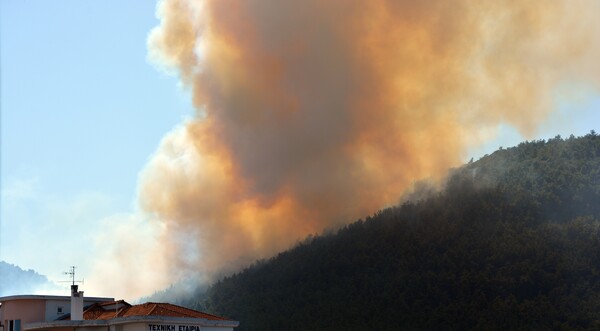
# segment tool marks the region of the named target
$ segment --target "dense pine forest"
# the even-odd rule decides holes
[[[183,300],[186,305],[240,320],[239,330],[500,330],[598,330],[600,325],[600,137],[593,131],[584,136],[525,142],[515,147],[500,150],[452,171],[444,187],[417,201],[408,201],[343,227],[336,232],[307,238],[293,248],[227,277]]]

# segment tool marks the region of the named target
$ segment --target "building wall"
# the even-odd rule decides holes
[[[71,327],[63,327],[61,328],[54,328],[47,330],[50,331],[75,331],[75,329]],[[97,331],[99,331],[102,329],[97,329]]]
[[[71,305],[71,297],[47,296],[41,296],[38,298],[13,298],[2,301],[2,305],[0,309],[0,320],[4,326],[6,320],[21,320],[21,325],[28,323],[41,322],[47,322],[54,321],[58,318],[66,314],[70,313]],[[85,307],[97,302],[110,301],[115,299],[109,298],[91,298],[89,299],[84,297],[83,306]],[[8,327],[3,330],[8,331]]]
[[[21,320],[21,327],[24,324],[34,322],[44,321],[45,315],[45,300],[24,299],[22,300],[7,301],[2,303],[2,322],[4,326],[7,320]],[[8,329],[4,330],[8,331]]]
[[[157,322],[153,323],[130,323],[118,325],[114,325],[110,326],[110,331],[153,331],[148,325],[174,325],[175,331],[179,331],[180,326],[184,327],[187,325],[193,325],[191,324],[186,324],[163,322]],[[200,331],[233,331],[233,328],[222,327],[218,327],[198,326]],[[77,331],[83,331],[78,328]]]
[[[27,330],[38,331],[233,331],[234,327],[220,326],[205,326],[206,320],[199,319],[197,323],[186,321],[169,320],[168,316],[166,321],[161,318],[154,319],[150,322],[145,319],[144,316],[134,316],[136,317],[116,318],[117,324],[112,324],[110,320],[103,320],[95,321],[91,320],[85,321],[63,321],[45,322],[29,325]],[[130,320],[132,318],[135,320]]]
[[[111,325],[110,327],[110,331],[146,331],[147,329],[147,323],[128,323],[126,324]]]
[[[45,321],[54,321],[59,317],[65,314],[70,313],[70,300],[46,300],[45,305]],[[60,313],[58,308],[62,308],[62,313]]]
[[[77,331],[107,331],[108,328],[105,326],[89,326],[87,327],[78,327],[74,330]],[[52,329],[51,331],[57,331],[53,329]]]

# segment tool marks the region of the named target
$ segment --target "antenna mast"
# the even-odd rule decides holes
[[[75,272],[76,266],[70,266],[69,269],[69,271],[63,273],[68,276],[72,279],[68,281],[60,281],[63,282],[68,282],[72,283],[71,287],[74,288],[72,287],[76,286],[76,283],[79,283],[83,284],[84,282],[84,280],[75,280]]]
[[[76,266],[70,266],[69,271],[63,273],[70,276],[71,276],[72,281],[72,285],[75,285],[75,272]]]

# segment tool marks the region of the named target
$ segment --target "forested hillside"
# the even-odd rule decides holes
[[[0,262],[0,296],[34,294],[46,290],[56,290],[58,287],[47,279],[47,277],[40,274],[31,269],[27,270],[23,270],[18,266],[1,261]]]
[[[481,330],[600,329],[600,137],[593,131],[584,137],[525,142],[516,147],[501,150],[452,171],[444,189],[421,200],[407,202],[346,226],[335,233],[308,238],[294,248],[265,261],[261,261],[239,273],[223,279],[186,303],[193,307],[240,320],[239,330],[288,330],[292,329],[329,330]]]

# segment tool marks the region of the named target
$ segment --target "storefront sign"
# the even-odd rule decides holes
[[[186,325],[166,324],[148,324],[148,331],[200,331],[200,326],[196,325]]]

